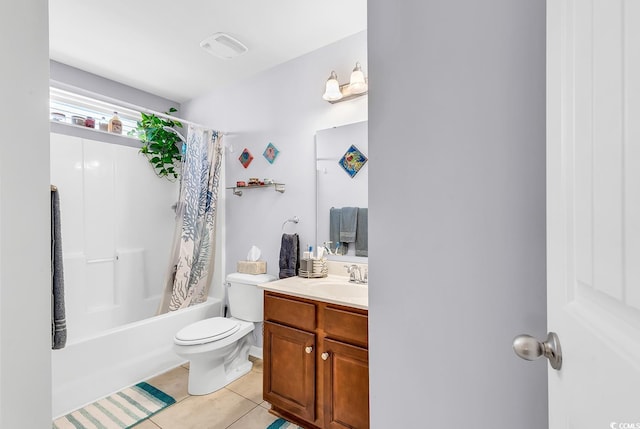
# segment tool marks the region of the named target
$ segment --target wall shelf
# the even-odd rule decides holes
[[[242,196],[244,190],[253,189],[258,189],[273,188],[276,192],[283,193],[285,192],[285,184],[281,183],[273,183],[273,184],[242,186],[240,187],[236,186],[232,187],[228,187],[225,189],[233,190],[233,194],[237,196]]]

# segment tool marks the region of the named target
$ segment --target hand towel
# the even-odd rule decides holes
[[[60,349],[66,346],[67,333],[65,309],[64,292],[63,257],[62,252],[60,218],[60,204],[58,190],[52,188],[51,193],[51,277],[52,299],[52,328],[52,349]]]
[[[299,265],[299,239],[298,234],[282,234],[279,262],[279,266],[280,270],[279,275],[279,279],[296,276]]]
[[[355,242],[357,225],[357,221],[358,207],[343,207],[341,210],[340,237],[341,242],[351,243]]]
[[[357,228],[355,246],[355,255],[364,257],[368,256],[368,208],[359,208],[357,216]]]

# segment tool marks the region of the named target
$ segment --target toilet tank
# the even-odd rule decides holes
[[[252,322],[261,322],[263,319],[263,290],[257,287],[258,284],[264,283],[276,280],[276,277],[268,274],[257,274],[257,275],[238,273],[233,273],[226,276],[228,298],[231,317]]]

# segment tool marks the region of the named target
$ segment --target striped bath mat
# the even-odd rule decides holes
[[[304,429],[284,419],[280,418],[279,418],[268,426],[267,429]]]
[[[82,429],[95,428],[104,429],[129,428],[155,414],[170,405],[176,403],[175,399],[156,388],[142,381],[136,385],[104,398],[57,419],[53,423],[53,429]]]

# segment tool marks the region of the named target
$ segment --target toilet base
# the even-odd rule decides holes
[[[196,396],[210,394],[222,388],[251,371],[253,364],[250,360],[231,370],[228,372],[224,372],[224,365],[213,368],[209,371],[203,370],[198,370],[197,365],[194,366],[194,362],[190,363],[188,386],[188,394]]]
[[[235,343],[229,345],[213,353],[206,353],[199,355],[192,355],[190,360],[188,386],[188,393],[191,395],[205,395],[216,391],[224,387],[235,380],[251,371],[253,364],[248,358],[251,345],[248,334]]]

